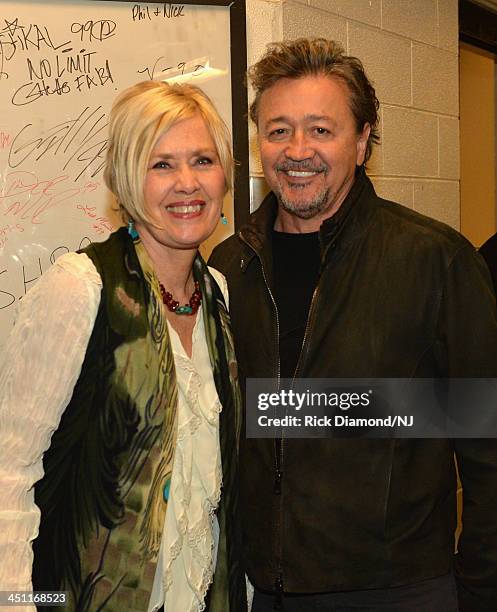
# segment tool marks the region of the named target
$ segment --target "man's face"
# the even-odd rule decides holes
[[[279,200],[279,213],[275,228],[287,231],[317,231],[323,221],[333,215],[337,211],[351,187],[354,180],[356,166],[363,163],[370,129],[367,123],[361,134],[357,133],[355,120],[349,105],[349,92],[347,86],[337,78],[322,76],[308,76],[296,79],[282,78],[263,93],[260,100],[258,122],[258,137],[262,163],[266,180]]]

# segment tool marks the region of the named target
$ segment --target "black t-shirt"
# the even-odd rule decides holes
[[[273,267],[274,295],[278,309],[280,332],[279,343],[281,366],[281,377],[286,378],[293,377],[301,349],[308,317],[309,309],[319,273],[320,259],[319,232],[309,233],[286,233],[273,231]]]

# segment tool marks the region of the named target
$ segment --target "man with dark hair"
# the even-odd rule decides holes
[[[233,329],[242,378],[497,378],[497,323],[487,269],[471,245],[453,229],[376,195],[363,167],[377,138],[378,100],[359,60],[345,55],[339,44],[323,39],[301,39],[272,45],[249,73],[256,95],[250,113],[256,124],[264,175],[272,190],[246,226],[214,250],[211,260],[228,278]],[[254,611],[293,610],[424,612],[495,612],[497,608],[497,446],[495,440],[442,439],[244,439],[240,450],[242,503],[248,577],[255,586]],[[456,523],[456,475],[454,452],[464,490],[463,532],[454,556],[454,534]]]

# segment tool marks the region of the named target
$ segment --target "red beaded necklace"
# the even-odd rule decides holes
[[[195,315],[201,303],[202,295],[198,281],[194,281],[194,290],[188,304],[180,306],[178,301],[174,299],[171,293],[165,290],[164,286],[159,281],[159,287],[164,305],[172,312],[178,315]]]

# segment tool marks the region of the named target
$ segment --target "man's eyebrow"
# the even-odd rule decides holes
[[[304,121],[327,121],[331,123],[336,123],[334,119],[327,115],[309,114],[304,116]],[[272,118],[267,121],[266,126],[274,123],[288,123],[292,122],[292,118],[290,116],[280,115]]]
[[[326,115],[308,114],[309,115],[305,115],[304,119],[308,121],[329,121],[334,123],[334,121],[330,116]]]
[[[287,116],[281,115],[280,116],[274,117],[269,120],[268,120],[266,124],[269,125],[275,123],[286,123],[290,121],[290,120]]]

